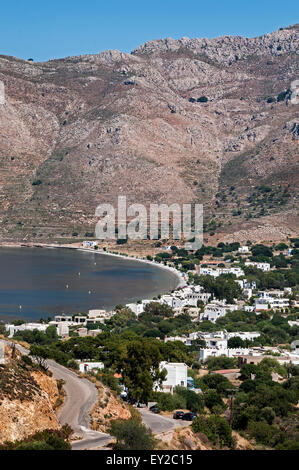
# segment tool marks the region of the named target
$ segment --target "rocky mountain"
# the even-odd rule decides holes
[[[4,98],[0,107],[0,233],[1,240],[69,240],[75,232],[80,237],[94,230],[95,222],[94,211],[99,203],[108,202],[115,204],[118,195],[126,195],[129,203],[177,203],[197,202],[205,204],[205,231],[211,235],[215,232],[225,235],[242,231],[248,234],[252,231],[256,239],[264,237],[256,227],[272,227],[278,238],[293,234],[296,230],[296,191],[299,149],[299,106],[294,99],[296,82],[299,78],[299,24],[256,38],[232,37],[228,36],[212,39],[167,39],[150,41],[127,54],[115,50],[39,63],[0,55],[0,80],[4,85]]]

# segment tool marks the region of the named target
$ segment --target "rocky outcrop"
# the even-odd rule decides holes
[[[60,429],[60,425],[53,409],[53,406],[58,396],[58,392],[56,380],[44,373],[37,371],[31,373],[24,365],[22,366],[21,360],[14,360],[8,364],[0,366],[0,444],[5,442],[21,440],[39,431],[47,429]]]
[[[216,448],[213,446],[205,434],[201,433],[194,433],[191,427],[186,428],[178,428],[170,432],[166,432],[158,436],[159,441],[156,449],[163,450],[212,450]],[[235,450],[254,450],[253,445],[249,441],[238,434],[236,431],[231,432],[235,442]]]
[[[141,57],[145,54],[154,56],[160,54],[171,52],[177,53],[186,50],[194,55],[203,56],[220,64],[229,65],[239,60],[245,59],[251,55],[262,56],[267,54],[276,57],[283,54],[292,52],[298,55],[299,45],[298,33],[299,25],[295,25],[288,28],[282,28],[278,31],[255,38],[250,38],[226,36],[212,39],[200,38],[191,39],[184,37],[178,41],[171,38],[150,41],[136,48],[132,53]]]
[[[95,383],[99,391],[99,400],[98,402],[91,411],[92,425],[94,430],[105,432],[109,429],[111,421],[118,419],[124,419],[126,420],[131,418],[131,414],[128,408],[117,396],[116,392],[112,391],[108,387],[104,386],[98,382]]]

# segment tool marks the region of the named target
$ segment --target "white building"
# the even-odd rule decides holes
[[[159,302],[169,305],[173,309],[181,308],[190,306],[191,307],[197,307],[197,301],[207,302],[211,295],[210,293],[206,293],[201,286],[197,285],[198,286],[191,286],[185,287],[179,290],[175,291],[171,294],[162,295]]]
[[[187,310],[187,311],[190,317],[191,317],[191,321],[195,321],[199,320],[200,316],[201,310],[200,308],[192,307]]]
[[[284,291],[276,290],[271,290],[267,291],[258,291],[258,297],[261,299],[267,299],[283,297],[285,294],[285,292]]]
[[[244,311],[249,312],[254,312],[255,310],[255,306],[244,305],[243,308]]]
[[[253,293],[251,288],[245,288],[243,291],[244,296],[248,299],[250,299],[252,297]]]
[[[190,338],[183,336],[179,336],[167,337],[167,335],[164,339],[164,341],[165,343],[170,342],[179,341],[189,346],[191,345],[191,341]]]
[[[93,309],[95,310],[89,310],[88,317],[86,321],[86,324],[104,323],[106,321],[104,320],[108,320],[116,313],[113,311],[107,312],[106,310],[102,309],[103,310],[97,309]]]
[[[100,317],[105,317],[107,314],[106,310],[94,309],[93,310],[89,310],[88,314],[88,318],[93,319]]]
[[[206,344],[206,348],[214,348],[220,350],[226,350],[227,348],[227,339],[223,338],[215,337],[206,337],[205,340]]]
[[[240,280],[238,279],[234,282],[237,282],[243,290],[244,289],[256,289],[256,283],[255,281],[249,282],[248,283],[247,279],[242,279]]]
[[[37,330],[43,332],[45,332],[49,325],[50,324],[32,323],[25,323],[21,325],[17,325],[7,324],[5,326],[6,329],[9,333],[9,338],[13,337],[16,332],[21,331],[32,331]]]
[[[76,315],[75,317],[74,315],[74,320],[73,320],[75,324],[86,325],[87,317],[88,316],[82,315]]]
[[[56,315],[54,318],[55,322],[72,322],[72,317],[71,315],[67,315],[64,314],[60,315]]]
[[[164,361],[160,363],[160,370],[166,369],[167,373],[166,380],[162,382],[161,388],[158,384],[155,383],[154,390],[159,391],[167,392],[169,393],[173,393],[174,388],[177,386],[187,387],[187,372],[188,366],[184,363],[173,363]]]
[[[249,253],[249,247],[247,246],[242,246],[238,248],[238,252],[241,253]]]
[[[212,276],[216,278],[222,274],[233,274],[237,276],[235,277],[239,277],[244,276],[244,272],[241,268],[237,267],[223,268],[217,268],[215,269],[207,267],[200,267],[199,270],[199,274],[202,275],[208,275]]]
[[[261,298],[255,299],[255,312],[257,313],[261,311],[266,310],[272,309],[275,310],[279,309],[283,309],[283,310],[289,307],[290,303],[288,298],[277,298],[268,297],[264,298]]]
[[[284,309],[289,308],[290,304],[290,302],[288,298],[273,298],[268,300],[270,304],[270,308],[274,310],[281,309],[286,310]]]
[[[96,241],[83,241],[82,245],[83,245],[84,248],[93,248],[98,246],[98,242]]]
[[[59,322],[56,327],[57,327],[57,332],[59,336],[64,337],[70,336],[69,335],[69,327],[67,323],[65,322]]]
[[[227,339],[229,339],[235,337],[239,337],[243,340],[247,340],[252,341],[257,338],[260,337],[260,333],[258,332],[227,332],[226,335]]]
[[[250,350],[246,348],[229,348],[225,349],[211,348],[202,348],[204,349],[200,349],[200,353],[199,360],[203,362],[205,362],[208,358],[213,357],[225,356],[228,357],[237,357],[241,355],[248,355]]]
[[[152,302],[157,302],[153,300],[144,299],[146,300],[142,300],[141,303],[132,303],[126,304],[126,307],[130,309],[134,313],[138,316],[140,314],[144,312],[144,309],[146,305]]]
[[[96,369],[102,369],[104,368],[104,364],[101,362],[82,362],[80,363],[79,364],[79,368],[80,372],[85,373],[89,372]]]
[[[215,269],[208,267],[200,267],[199,270],[199,274],[202,275],[208,275],[212,276],[216,278],[217,277],[220,275],[218,267],[217,269]]]
[[[270,271],[270,265],[269,263],[265,263],[249,262],[245,262],[245,266],[254,266],[263,271],[264,272]]]
[[[234,311],[238,309],[238,305],[220,303],[215,301],[215,302],[207,304],[204,309],[204,313],[203,311],[200,316],[200,321],[204,321],[207,320],[212,322],[215,323],[217,319],[222,317],[226,315],[229,311]]]

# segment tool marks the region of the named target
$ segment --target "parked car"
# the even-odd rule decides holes
[[[184,420],[189,421],[193,421],[193,419],[194,419],[198,416],[194,413],[190,412],[186,413],[185,412],[182,418]]]
[[[157,414],[161,413],[160,412],[160,410],[157,405],[154,405],[150,407],[149,410],[154,413]]]
[[[147,405],[144,403],[142,403],[138,402],[137,404],[137,408],[145,408]]]
[[[183,417],[185,413],[182,411],[175,411],[173,415],[173,419],[183,419]]]

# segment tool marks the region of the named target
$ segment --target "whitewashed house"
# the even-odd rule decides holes
[[[285,292],[280,290],[269,290],[267,291],[258,291],[258,297],[261,299],[267,299],[283,297],[285,294]]]
[[[270,271],[270,264],[268,263],[249,262],[245,262],[245,266],[254,266],[263,271],[264,272]]]
[[[58,335],[61,337],[65,337],[69,336],[69,325],[65,322],[58,322],[57,327],[56,325]]]
[[[139,315],[144,312],[144,309],[147,304],[156,301],[152,300],[144,299],[146,300],[142,300],[141,303],[132,303],[126,304],[126,307],[130,308],[130,310],[138,316]]]
[[[104,364],[101,362],[82,362],[80,363],[79,364],[79,368],[80,372],[85,373],[89,372],[96,369],[100,370],[104,368]]]
[[[215,348],[221,350],[226,350],[227,348],[227,340],[226,338],[212,337],[205,337],[206,347],[207,348]]]
[[[211,348],[202,348],[204,349],[200,349],[200,353],[199,358],[200,361],[205,362],[208,358],[213,357],[225,356],[228,357],[237,357],[243,355],[248,355],[250,351],[249,349],[245,348],[229,348],[225,349]]]
[[[214,302],[206,305],[204,309],[204,313],[203,311],[200,316],[200,321],[204,321],[207,320],[212,322],[215,323],[217,319],[222,317],[226,315],[229,311],[234,311],[238,309],[238,305],[228,304]]]
[[[249,253],[249,247],[247,246],[242,246],[238,248],[238,252],[241,253]]]
[[[257,313],[262,311],[271,309],[276,310],[280,309],[284,310],[289,307],[290,303],[289,299],[287,298],[279,298],[267,297],[265,298],[261,298],[255,299],[255,312]]]
[[[162,383],[162,385],[156,384],[154,386],[154,390],[159,391],[167,392],[169,393],[173,393],[175,387],[178,386],[187,387],[187,372],[188,366],[184,363],[173,363],[164,361],[160,363],[160,370],[166,369],[167,373],[166,379]]]
[[[244,311],[249,312],[254,312],[255,310],[255,306],[248,305],[244,305],[243,308]]]
[[[59,323],[62,322],[68,322],[72,323],[72,317],[71,315],[67,315],[63,314],[61,315],[56,315],[54,318],[55,322]]]
[[[229,339],[235,337],[239,337],[243,340],[247,340],[252,341],[257,338],[260,337],[260,333],[258,332],[227,332],[226,335],[227,339]]]
[[[87,317],[88,316],[82,315],[76,315],[78,316],[74,316],[74,320],[73,320],[75,324],[84,325],[84,326],[86,325]]]
[[[91,248],[98,247],[98,242],[96,241],[83,241],[82,246],[83,244],[83,248]]]
[[[217,277],[220,275],[219,269],[215,269],[208,267],[200,267],[199,270],[199,274],[202,275],[209,275],[216,278]]]
[[[179,341],[189,346],[191,345],[191,341],[189,337],[181,336],[175,336],[169,337],[165,336],[164,341],[165,343],[170,342]]]
[[[9,332],[9,338],[13,337],[16,332],[20,331],[32,331],[37,330],[43,332],[45,332],[49,325],[50,324],[32,323],[25,323],[21,325],[6,324],[5,326],[6,330]]]
[[[237,267],[223,268],[218,268],[214,269],[209,267],[200,267],[199,270],[199,274],[202,275],[208,275],[212,276],[216,278],[222,274],[233,274],[237,276],[235,277],[239,277],[244,276],[244,272],[241,268]]]

